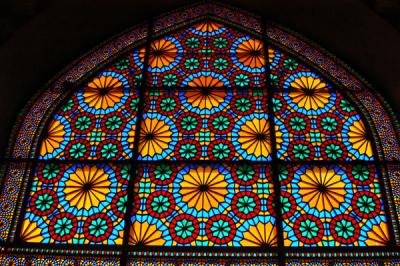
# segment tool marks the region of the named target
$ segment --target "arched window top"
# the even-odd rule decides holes
[[[38,248],[62,254],[77,254],[78,261],[92,254],[100,255],[96,260],[132,264],[154,259],[163,264],[173,257],[178,261],[218,262],[255,260],[259,263],[312,262],[301,256],[324,256],[320,263],[335,261],[334,252],[341,254],[343,262],[353,261],[355,257],[376,256],[383,262],[398,255],[398,198],[396,193],[399,153],[397,133],[390,109],[377,93],[349,68],[325,51],[289,30],[250,14],[222,5],[207,3],[194,6],[156,18],[146,24],[135,27],[90,52],[49,84],[21,115],[21,123],[15,127],[16,136],[9,150],[1,199],[0,232],[7,252],[21,258],[32,257]],[[13,256],[0,256],[3,261],[14,261]],[[213,258],[202,259],[202,253]]]

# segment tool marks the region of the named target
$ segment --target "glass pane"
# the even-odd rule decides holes
[[[266,109],[266,92],[258,90],[244,90],[201,88],[203,89],[150,91],[146,92],[146,110],[143,117],[139,149],[139,160],[159,160],[163,159],[180,160],[240,160],[267,161],[271,160],[270,128]]]
[[[138,181],[135,186],[134,195],[135,199],[130,236],[130,245],[161,246],[241,246],[265,247],[277,245],[277,238],[273,208],[273,189],[271,181],[271,170],[269,166],[251,165],[191,164],[170,164],[144,165],[140,167]]]
[[[285,246],[297,247],[304,246],[387,246],[390,238],[385,210],[376,170],[372,165],[293,165],[281,166],[279,174],[281,185],[281,194],[284,237]]]
[[[288,88],[289,91],[279,92],[275,93],[273,101],[274,105],[277,142],[277,148],[278,158],[290,161],[315,160],[364,160],[368,161],[373,160],[373,149],[371,140],[364,123],[360,116],[347,100],[339,93],[326,87],[325,89],[321,89],[313,88],[314,92],[310,93],[305,89]],[[322,83],[320,79],[310,73],[304,73],[304,76],[299,77],[299,81],[304,78],[316,86],[326,86],[326,83]]]
[[[32,187],[27,203],[25,216],[20,234],[21,239],[25,242],[33,243],[80,244],[102,244],[111,245],[122,244],[124,225],[125,206],[127,199],[127,184],[130,177],[130,167],[122,165],[98,165],[41,163],[37,167],[33,179]]]
[[[138,91],[130,89],[131,86],[127,79],[124,75],[113,72],[104,72],[86,84],[84,88],[78,90],[61,108],[53,118],[48,127],[41,145],[39,159],[84,159],[88,160],[103,159],[114,160],[127,159],[132,157],[133,139],[136,123],[136,116],[138,100]]]
[[[263,87],[265,83],[265,63],[264,48],[261,40],[242,33],[218,23],[206,21],[179,32],[168,35],[152,42],[149,60],[149,66],[148,70],[149,74],[150,86],[161,86],[166,87],[177,86],[181,87],[192,86],[224,86],[228,87],[239,86]],[[139,56],[143,62],[144,55],[144,51]]]

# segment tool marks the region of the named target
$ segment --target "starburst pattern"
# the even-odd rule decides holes
[[[227,186],[228,184],[225,178],[224,174],[220,173],[217,169],[213,169],[209,166],[205,167],[201,167],[196,169],[191,169],[188,173],[183,176],[183,180],[179,184],[180,188],[179,193],[182,194],[182,200],[187,203],[189,207],[194,208],[199,211],[204,209],[204,210],[208,211],[212,208],[215,208],[219,206],[219,204],[225,201],[225,197],[228,193]]]
[[[328,169],[325,167],[320,168],[316,167],[312,169],[307,169],[305,173],[300,176],[300,182],[298,183],[299,189],[299,193],[302,197],[303,201],[308,203],[311,208],[315,208],[320,212],[324,210],[331,211],[335,208],[338,208],[341,203],[345,201],[346,190],[345,189],[346,183],[342,180],[340,175],[336,173],[333,169]]]
[[[270,127],[267,115],[250,115],[242,120],[241,123],[236,124],[234,131],[237,135],[236,140],[240,146],[242,155],[244,159],[261,160],[265,160],[270,157],[271,151],[271,144]]]
[[[74,173],[69,176],[68,180],[65,181],[65,186],[64,191],[65,195],[65,199],[70,202],[70,205],[75,207],[79,209],[84,209],[88,210],[94,206],[98,206],[101,202],[105,200],[107,195],[110,191],[110,183],[108,174],[104,172],[104,170],[100,168],[100,169],[94,166],[84,166],[83,168],[79,168]]]
[[[82,95],[86,104],[91,108],[104,110],[110,107],[114,107],[115,104],[120,102],[122,97],[124,96],[123,87],[123,83],[117,77],[107,76],[101,76],[98,78],[94,78],[87,86],[83,91]]]

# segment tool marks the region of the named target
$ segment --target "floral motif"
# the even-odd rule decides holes
[[[271,153],[270,127],[268,119],[266,115],[260,116],[252,115],[243,120],[243,122],[236,124],[236,131],[234,131],[237,135],[237,141],[239,144],[242,151],[242,155],[245,159],[258,160],[264,159],[269,157]]]
[[[368,157],[372,157],[373,155],[372,145],[364,124],[362,121],[357,120],[352,123],[349,128],[348,137],[353,149],[357,150],[360,154]]]
[[[345,201],[346,190],[345,189],[346,183],[341,179],[341,175],[337,174],[334,169],[329,169],[325,167],[313,167],[315,168],[305,170],[305,173],[300,176],[300,180],[298,184],[299,189],[298,193],[302,196],[302,200],[310,205],[311,208],[316,208],[320,212],[325,210],[330,212],[331,211],[338,208],[341,203]]]
[[[236,229],[234,221],[228,216],[226,215],[217,215],[213,216],[209,219],[208,220],[206,224],[206,232],[207,236],[214,244],[219,245],[224,245],[232,241],[236,233]]]
[[[224,174],[220,173],[218,169],[214,169],[209,166],[204,167],[200,166],[201,167],[190,169],[188,173],[184,175],[182,180],[179,185],[180,187],[179,192],[183,195],[182,200],[187,203],[190,208],[194,208],[199,211],[204,210],[209,211],[213,208],[217,208],[219,204],[225,201],[225,197],[228,193],[227,186],[228,184],[225,178]]]
[[[356,220],[351,216],[346,214],[342,214],[344,215],[339,215],[337,216],[333,219],[332,220],[330,224],[330,231],[332,235],[335,240],[342,244],[353,244],[357,241],[360,234],[360,227]]]
[[[188,244],[192,242],[196,239],[199,234],[199,224],[197,220],[194,216],[187,214],[181,214],[174,218],[170,224],[169,230],[172,238],[175,241],[179,244],[183,245]]]
[[[52,238],[53,238],[57,241],[65,241],[71,239],[76,234],[78,222],[75,216],[70,213],[59,213],[52,218],[49,225],[49,231],[51,232]]]
[[[368,238],[366,242],[368,246],[387,246],[390,241],[389,232],[387,223],[383,222],[378,223],[380,224],[373,225],[371,230],[368,233]]]
[[[171,131],[171,127],[165,120],[161,120],[156,117],[146,117],[142,122],[142,126],[140,134],[139,151],[142,157],[147,157],[154,158],[152,157],[160,158],[164,155],[161,155],[168,149],[172,140],[173,132]]]
[[[52,153],[57,149],[61,147],[62,147],[62,143],[64,142],[67,135],[67,127],[59,120],[53,120],[50,125],[46,135],[42,141],[42,145],[40,151],[40,156],[45,157],[43,158],[51,157]]]
[[[111,183],[109,179],[109,175],[101,168],[94,166],[87,166],[87,165],[82,168],[77,168],[75,172],[70,174],[68,178],[65,182],[65,186],[64,191],[66,200],[68,201],[70,205],[75,207],[79,209],[84,209],[89,210],[90,208],[99,206],[100,203],[105,200],[107,196],[110,191],[110,187]]]
[[[113,231],[113,226],[111,218],[106,214],[104,213],[98,213],[100,214],[95,214],[90,216],[85,220],[83,228],[85,238],[90,241],[94,243],[101,243],[109,238]],[[116,241],[121,242],[121,238]]]
[[[225,85],[223,81],[221,79],[214,77],[210,75],[201,75],[198,77],[196,77],[191,80],[188,82],[188,86],[193,87],[220,87]]]
[[[145,222],[140,222],[136,221],[131,225],[130,230],[129,241],[129,245],[140,246],[140,245],[153,246],[163,246],[165,242],[165,241],[162,237],[162,232],[158,230],[156,225],[150,225],[149,223]]]
[[[247,38],[242,40],[238,43],[235,51],[237,58],[238,61],[245,66],[252,68],[262,68],[265,64],[264,47],[263,42],[257,39]]]
[[[105,76],[103,75],[98,78],[94,78],[87,86],[84,90],[82,94],[85,102],[89,107],[96,109],[100,109],[104,110],[110,107],[114,107],[118,103],[119,103],[124,95],[123,88],[123,82],[117,77],[109,76]]]
[[[193,107],[199,108],[207,110],[210,110],[214,108],[218,108],[221,104],[225,102],[225,98],[227,97],[227,93],[223,90],[215,90],[204,88],[205,89],[193,90],[189,90],[184,93],[187,103],[188,103]]]
[[[321,241],[324,234],[324,230],[322,222],[315,216],[311,214],[305,214],[296,219],[296,220],[293,227],[295,235],[300,241],[306,245],[310,245],[315,244]]]
[[[167,67],[171,65],[177,59],[178,55],[179,48],[176,43],[174,39],[169,39],[161,38],[163,39],[156,40],[151,43],[150,47],[149,62],[149,66],[153,69],[163,69],[163,67]],[[139,51],[142,58],[144,58],[145,52],[145,47]]]
[[[266,223],[262,223],[260,222],[255,225],[250,226],[250,229],[244,233],[243,238],[244,239],[240,242],[243,246],[266,247],[273,247],[277,246],[277,234],[276,227],[270,222]]]
[[[304,73],[296,74],[287,80],[288,86],[292,91],[288,93],[293,103],[297,104],[300,108],[304,108],[306,110],[317,110],[324,107],[330,100],[331,95],[329,91],[329,88],[325,82],[311,73],[307,72]]]

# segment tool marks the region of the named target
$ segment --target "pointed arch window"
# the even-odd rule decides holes
[[[29,104],[16,128],[3,173],[3,188],[0,200],[0,235],[5,253],[0,258],[5,263],[102,264],[237,263],[275,264],[371,262],[370,257],[375,257],[377,264],[395,260],[398,255],[398,199],[399,153],[396,123],[388,106],[367,83],[331,55],[287,29],[230,7],[207,3],[193,6],[158,18],[130,30],[91,52],[57,78]]]

